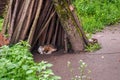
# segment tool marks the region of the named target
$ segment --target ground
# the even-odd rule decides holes
[[[56,75],[58,75],[62,77],[62,80],[69,80],[73,77],[72,76],[70,72],[68,67],[67,66],[67,62],[70,61],[71,61],[72,64],[74,69],[75,69],[75,75],[78,75],[78,71],[77,69],[79,65],[79,63],[78,65],[79,60],[83,60],[83,61],[88,64],[87,69],[91,70],[91,74],[90,72],[89,76],[91,79],[92,80],[120,80],[120,24],[116,24],[118,25],[110,26],[106,27],[103,31],[96,33],[93,37],[97,38],[99,43],[100,43],[102,48],[99,50],[95,52],[90,53],[86,52],[86,53],[73,54],[60,52],[58,54],[57,52],[51,55],[40,55],[37,53],[34,54],[34,58],[36,62],[40,62],[42,60],[48,61],[54,65],[52,68],[52,69]]]

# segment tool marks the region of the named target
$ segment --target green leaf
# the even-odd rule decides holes
[[[53,65],[48,63],[44,61],[43,61],[39,63],[35,63],[33,59],[32,55],[29,50],[28,43],[24,42],[20,42],[16,44],[9,47],[8,46],[4,46],[0,48],[0,76],[0,80],[12,80],[10,79],[15,80],[58,80],[53,78],[56,77],[58,77],[54,75],[51,69],[47,69],[49,68]],[[5,79],[1,78],[2,77],[4,77],[3,76],[8,78],[3,78]]]
[[[28,65],[24,65],[23,64],[22,69],[25,70],[29,69],[29,66]]]
[[[34,73],[33,72],[33,70],[29,70],[25,73],[28,74]]]

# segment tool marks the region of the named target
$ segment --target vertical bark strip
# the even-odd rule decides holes
[[[4,34],[8,32],[7,28],[10,26],[11,13],[12,8],[13,0],[10,0],[8,8],[8,11],[6,17],[5,16],[4,23],[2,29],[2,33]]]
[[[53,3],[55,7],[57,13],[60,19],[60,21],[64,29],[67,33],[69,39],[72,45],[73,50],[76,51],[83,51],[84,49],[84,45],[85,45],[84,41],[82,37],[83,36],[80,29],[75,20],[73,15],[72,15],[70,10],[69,7],[69,6],[66,0],[53,0]]]
[[[16,13],[17,15],[17,10],[19,2],[19,0],[16,0],[15,8],[13,12],[12,18],[11,19],[11,23],[9,29],[9,40],[11,40],[11,37],[13,33],[13,27],[15,23]]]
[[[58,50],[59,49],[64,49],[67,53],[71,47],[74,51],[80,51],[84,50],[84,46],[87,45],[87,41],[86,37],[74,12],[73,13],[69,7],[70,5],[69,0],[10,0],[8,12],[5,20],[4,23],[2,32],[5,33],[9,34],[10,43],[12,44],[15,43],[19,42],[20,40],[24,40],[28,41],[31,46],[31,50],[39,49],[38,48],[39,46],[48,44],[52,44],[56,46]],[[72,44],[72,47],[70,46],[69,46],[69,42],[71,46]]]
[[[22,28],[23,22],[24,24],[25,17],[27,13],[28,7],[29,9],[30,1],[31,0],[25,0],[25,4],[23,12],[22,11],[23,14],[20,19],[20,20],[16,29],[18,30],[16,30],[17,32],[14,42],[16,43],[19,39],[19,36]]]
[[[36,14],[36,16],[31,29],[30,34],[28,38],[28,41],[30,45],[32,44],[32,40],[34,35],[34,30],[35,32],[37,22],[39,18],[40,13],[42,6],[41,8],[43,0],[39,0],[38,8]]]
[[[22,31],[20,38],[21,40],[25,39],[27,32],[29,29],[29,28],[31,21],[32,16],[32,12],[34,8],[34,4],[35,0],[32,0],[31,4],[29,9],[30,9],[28,16],[28,18],[26,24],[26,25]]]
[[[39,34],[37,36],[33,44],[32,45],[34,46],[41,35],[46,28],[53,16],[54,16],[55,12],[53,12],[50,16],[45,25],[41,30]]]

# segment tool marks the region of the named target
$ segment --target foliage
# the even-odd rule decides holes
[[[119,4],[120,6],[120,0],[73,0],[73,4],[75,5],[78,15],[79,19],[80,19],[84,29],[86,32],[93,33],[97,31],[99,31],[106,25],[114,24],[115,23],[119,21],[120,21],[120,9]]]
[[[2,29],[3,21],[3,17],[0,17],[0,32]]]
[[[67,65],[69,69],[72,74],[73,78],[72,76],[71,80],[90,80],[90,79],[87,75],[87,73],[85,76],[85,72],[87,65],[87,64],[81,60],[79,62],[78,72],[79,70],[79,75],[74,76],[74,72],[72,66],[71,67],[71,62],[68,61],[68,65]],[[89,73],[92,71],[88,70],[88,74]]]
[[[10,47],[9,46],[5,46],[1,47],[0,52],[0,80],[58,80],[61,78],[59,77],[54,75],[54,74],[51,69],[48,69],[53,65],[48,63],[44,61],[43,61],[39,63],[35,63],[32,57],[32,55],[29,51],[30,46],[29,46],[27,42],[22,41]]]
[[[96,43],[95,44],[91,44],[87,46],[86,45],[85,51],[92,52],[97,50],[101,48],[100,44]]]

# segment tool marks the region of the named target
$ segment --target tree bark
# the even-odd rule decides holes
[[[37,22],[39,18],[40,13],[42,6],[42,4],[43,0],[40,0],[39,3],[39,4],[36,14],[35,19],[31,28],[30,34],[28,38],[28,41],[31,46],[32,42],[34,34],[36,27]]]
[[[79,28],[82,26],[77,25],[77,22],[75,20],[74,16],[73,16],[68,4],[66,0],[53,0],[53,3],[55,7],[55,9],[59,17],[61,23],[65,31],[66,33],[67,31],[67,35],[69,39],[72,46],[72,49],[75,51],[83,51],[86,44],[87,43],[84,43],[88,41],[84,41],[83,36],[84,36],[81,30],[83,30]]]
[[[70,50],[68,49],[72,49],[75,51],[83,51],[85,46],[88,42],[83,30],[82,31],[82,27],[80,25],[76,15],[73,11],[72,13],[72,6],[70,9],[70,3],[68,3],[68,0],[10,0],[9,8],[8,13],[6,17],[6,19],[4,23],[3,30],[2,32],[5,33],[9,34],[9,39],[11,44],[13,44],[18,42],[21,40],[23,40],[28,41],[31,46],[31,50],[37,50],[39,46],[48,44],[52,44],[56,46],[58,50],[60,49],[64,49],[66,52]]]

